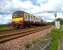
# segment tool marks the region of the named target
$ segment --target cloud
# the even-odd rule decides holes
[[[11,14],[5,15],[1,15],[0,13],[0,24],[6,24],[11,22],[12,16]]]
[[[0,2],[0,12],[6,12],[10,11],[11,7],[12,7],[12,3],[8,3],[12,1],[9,0],[5,1],[7,0],[3,0],[1,1]]]
[[[44,3],[40,3],[40,9],[38,10],[44,11],[48,11],[49,9],[49,11],[54,10],[60,10],[63,6],[62,2],[63,2],[62,0],[48,0],[48,1]],[[40,1],[41,0],[39,0],[39,1]],[[41,10],[41,9],[42,9],[43,10]]]
[[[7,1],[3,0],[1,1],[0,2],[0,6],[1,4],[0,9],[1,9],[0,12],[3,11],[1,12],[5,12],[6,9],[8,13],[9,12],[10,12],[18,10],[22,10],[26,11],[29,10],[27,11],[37,12],[35,11],[40,12],[41,9],[41,11],[48,10],[60,10],[61,9],[62,11],[63,7],[62,9],[63,5],[62,0],[57,0],[59,1],[55,0],[35,0],[37,1],[33,0],[5,0]],[[36,10],[36,11],[33,10],[37,9]],[[24,1],[24,2],[23,3],[23,1]],[[60,7],[59,8],[59,6],[60,6]],[[4,8],[3,9],[3,7],[4,7]]]
[[[24,8],[22,9],[27,9],[33,6],[31,2],[32,1],[21,2],[17,0],[13,0],[12,2],[16,8],[20,9]]]
[[[38,15],[33,13],[38,13],[39,14],[39,16],[45,16],[45,15],[48,16],[48,18],[51,18],[51,17],[49,17],[49,16],[52,16],[53,14],[50,15],[46,15],[46,14],[45,15],[40,15],[43,14],[43,13],[40,14],[40,13],[37,12],[42,12],[42,11],[51,11],[51,10],[53,11],[54,9],[55,11],[59,10],[60,11],[60,10],[63,11],[63,0],[0,0],[0,12],[1,12],[3,13],[6,14],[6,13],[10,13],[6,15],[3,15],[2,14],[0,15],[1,17],[0,18],[2,18],[2,20],[0,20],[0,22],[4,19],[5,22],[5,19],[4,18],[6,17],[6,18],[11,18],[11,17],[9,17],[9,14],[11,14],[12,15],[13,12],[18,10],[22,10],[26,12],[31,13],[31,14]],[[61,15],[61,14],[60,15]],[[45,17],[44,17],[45,18]],[[47,18],[46,18],[47,19]],[[54,19],[54,18],[53,18]],[[7,20],[7,19],[6,20]]]

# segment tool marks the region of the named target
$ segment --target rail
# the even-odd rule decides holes
[[[0,43],[1,43],[14,39],[21,37],[23,37],[30,34],[38,32],[42,30],[50,27],[51,26],[45,26],[41,28],[37,28],[25,31],[21,32],[19,32],[11,34],[0,35]]]

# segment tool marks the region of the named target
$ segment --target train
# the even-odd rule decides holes
[[[46,21],[45,23],[42,19],[38,18],[35,16],[31,14],[27,13],[23,11],[15,11],[12,15],[12,27],[15,29],[21,29],[26,27],[37,26],[41,26],[39,25],[43,26],[41,25],[46,25]]]

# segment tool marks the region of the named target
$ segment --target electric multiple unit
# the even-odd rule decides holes
[[[43,23],[42,19],[37,18],[37,17],[32,15],[32,14],[27,13],[23,11],[17,11],[13,13],[12,20],[12,25],[15,29],[19,29],[32,26],[33,25],[38,25],[42,24],[43,25],[44,24],[45,26],[45,23]]]

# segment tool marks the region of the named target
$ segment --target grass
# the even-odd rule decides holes
[[[5,25],[0,25],[0,30],[7,30],[12,29],[11,26]]]
[[[14,28],[10,25],[0,25],[0,30],[10,30]],[[24,29],[31,29],[33,27],[27,27]]]
[[[29,43],[25,45],[26,48],[30,48],[32,45],[33,44],[29,44]]]
[[[63,35],[63,31],[60,30],[62,29],[53,29],[50,33],[51,40],[50,47],[49,45],[50,50],[57,50],[58,46],[58,43],[61,38]]]

